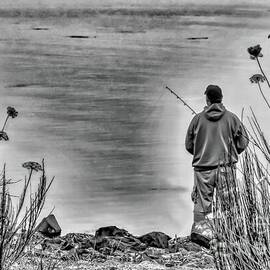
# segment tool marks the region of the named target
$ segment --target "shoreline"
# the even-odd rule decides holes
[[[27,270],[36,270],[38,265],[42,262],[44,269],[75,269],[82,270],[86,269],[90,270],[94,269],[107,270],[127,270],[132,269],[136,270],[175,269],[215,269],[214,262],[211,251],[192,242],[189,236],[185,237],[171,238],[161,232],[152,232],[140,237],[135,237],[125,230],[112,226],[99,228],[94,235],[79,233],[73,233],[52,238],[44,237],[39,233],[35,233],[32,243],[26,250],[22,260],[11,268],[11,270]],[[55,268],[48,267],[55,265]]]

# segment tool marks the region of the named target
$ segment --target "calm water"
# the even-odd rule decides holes
[[[0,25],[0,80],[2,123],[4,119],[6,107],[12,105],[19,111],[19,117],[9,122],[7,128],[11,140],[7,143],[1,143],[1,163],[7,162],[9,175],[20,179],[25,173],[20,164],[29,160],[41,161],[45,157],[48,175],[56,177],[43,214],[48,214],[53,207],[64,233],[72,231],[93,231],[100,226],[115,225],[125,228],[136,235],[159,229],[171,235],[188,233],[192,222],[192,205],[190,199],[190,192],[193,184],[191,158],[184,150],[184,134],[193,115],[163,88],[166,84],[177,90],[198,112],[204,105],[203,91],[209,83],[219,84],[224,90],[224,102],[227,107],[239,114],[243,106],[254,105],[259,118],[268,112],[256,88],[247,79],[258,70],[256,63],[250,60],[246,51],[247,47],[260,43],[264,49],[264,67],[270,71],[269,60],[269,13],[265,10],[240,7],[236,9],[198,10],[177,10],[133,12],[127,11],[106,11],[99,13],[76,11],[53,13],[23,13],[19,16],[12,13],[1,12]],[[88,39],[71,39],[69,35],[88,35]],[[207,40],[188,40],[187,37],[208,36]],[[49,29],[37,31],[33,27],[43,27]]]

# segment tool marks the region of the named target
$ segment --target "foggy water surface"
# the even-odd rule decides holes
[[[249,59],[246,48],[259,43],[266,48],[264,57],[269,59],[268,23],[269,17],[264,10],[249,10],[245,13],[241,8],[237,10],[210,12],[189,11],[186,15],[182,11],[165,14],[145,13],[126,14],[114,12],[105,12],[95,15],[83,14],[73,11],[72,15],[30,15],[24,12],[19,17],[4,13],[0,21],[0,80],[2,123],[7,106],[14,106],[19,112],[19,117],[9,122],[7,129],[11,141],[1,144],[1,162],[6,164],[10,175],[19,178],[25,173],[20,164],[29,160],[40,161],[45,158],[48,175],[56,177],[44,211],[45,216],[55,206],[54,212],[64,232],[93,231],[101,226],[114,225],[125,228],[136,235],[156,230],[172,234],[188,234],[192,220],[192,208],[190,194],[193,182],[190,156],[184,150],[185,133],[192,116],[190,112],[163,88],[168,85],[180,93],[196,111],[200,111],[205,104],[203,93],[206,86],[211,83],[219,84],[224,90],[224,105],[239,114],[243,106],[255,105],[258,115],[264,115],[266,109],[260,97],[248,80],[249,76],[257,70],[256,64]],[[209,37],[204,40],[188,40],[189,37]],[[83,35],[89,38],[70,38],[71,35]],[[48,30],[34,30],[35,27],[48,28]],[[270,68],[269,63],[264,63],[266,67]]]

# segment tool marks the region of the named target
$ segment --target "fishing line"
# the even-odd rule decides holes
[[[146,122],[148,122],[148,121],[152,115],[156,110],[157,109],[157,105],[160,101],[161,99],[164,95],[164,91],[162,91],[160,95],[157,99],[152,102],[150,106],[153,107],[153,108],[147,116],[143,121],[143,122],[139,124],[139,126],[134,128],[134,129],[129,132],[130,133],[136,132],[139,128],[143,127]]]
[[[162,99],[165,93],[163,90],[160,95],[151,105],[153,107],[154,107],[148,115],[144,120],[139,126],[140,127],[136,127],[135,130],[138,129],[144,125],[149,119],[155,111],[156,111],[158,102]],[[183,104],[189,108],[192,112],[192,114],[197,114],[184,100],[171,89],[167,86],[164,87],[171,92],[171,93],[175,95],[177,99],[181,100]],[[135,131],[131,131],[129,132],[133,132]]]
[[[153,108],[147,115],[139,125],[134,127],[135,128],[131,128],[131,130],[127,132],[127,135],[133,134],[137,134],[135,133],[139,131],[138,130],[142,128],[156,110],[157,109],[157,105],[160,101],[166,92],[162,91],[158,98],[152,102],[149,106],[153,107]],[[123,144],[119,147],[116,148],[119,150],[120,150],[128,146],[125,144]],[[140,143],[135,143],[138,144]]]

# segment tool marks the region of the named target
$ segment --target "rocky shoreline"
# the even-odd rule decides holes
[[[172,238],[161,232],[152,232],[139,237],[134,236],[125,230],[112,226],[99,228],[94,235],[82,233],[70,233],[66,235],[53,238],[44,237],[38,232],[34,237],[32,244],[26,250],[23,259],[11,269],[30,269],[76,269],[80,270],[85,269],[105,269],[109,270],[126,269],[180,269],[215,269],[213,257],[211,251],[192,242],[189,237],[178,237]],[[39,267],[42,260],[43,268]]]

